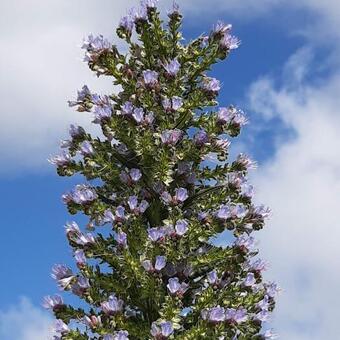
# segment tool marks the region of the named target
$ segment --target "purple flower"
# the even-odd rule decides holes
[[[87,156],[92,155],[94,152],[93,148],[90,142],[89,141],[85,141],[80,144],[80,152],[82,155]]]
[[[230,218],[232,216],[231,209],[229,205],[221,205],[219,209],[216,213],[216,217],[222,220],[226,220]]]
[[[145,70],[147,71],[143,71],[143,76],[145,85],[152,86],[156,85],[158,82],[158,73],[155,71],[149,70]]]
[[[84,129],[82,127],[73,125],[74,124],[71,124],[69,129],[69,133],[72,138],[75,138],[83,134],[84,133]]]
[[[173,96],[171,100],[172,102],[172,109],[175,111],[179,110],[183,105],[183,99],[181,97],[175,96],[174,97]]]
[[[155,270],[157,271],[161,271],[166,265],[166,257],[164,256],[158,256],[156,257],[155,266]]]
[[[165,191],[161,193],[161,198],[165,204],[169,204],[172,203],[172,196],[166,191]]]
[[[265,340],[269,340],[276,339],[278,337],[276,333],[275,335],[272,330],[266,330],[265,333],[261,334],[261,339]]]
[[[133,18],[129,15],[125,15],[127,16],[124,16],[120,19],[119,26],[120,27],[124,29],[129,33],[131,34],[132,31],[134,26],[134,18]]]
[[[107,106],[96,106],[95,111],[94,109],[95,118],[93,122],[96,123],[100,123],[104,120],[111,117],[112,115],[112,110],[111,106],[105,105]]]
[[[74,277],[74,276],[71,269],[64,265],[58,264],[57,264],[52,267],[52,270],[51,277],[56,280],[61,290],[62,289],[63,290],[68,288],[70,284]]]
[[[252,198],[254,194],[254,187],[251,185],[247,183],[243,183],[241,186],[240,194],[245,197]]]
[[[274,298],[280,291],[281,290],[277,284],[273,282],[269,283],[268,282],[265,286],[267,295],[272,298]]]
[[[111,43],[101,35],[97,36],[96,37],[91,34],[86,38],[88,39],[84,39],[83,45],[82,48],[85,49],[90,52],[96,52],[111,48]]]
[[[176,277],[174,278],[170,278],[168,281],[167,287],[169,291],[172,295],[176,295],[181,296],[185,293],[188,288],[188,284],[184,283],[184,282],[180,284],[179,281],[180,280]]]
[[[183,236],[188,230],[188,222],[185,220],[178,220],[176,223],[175,227],[176,233],[179,236]]]
[[[124,303],[123,300],[119,299],[114,295],[111,295],[108,300],[102,303],[101,302],[101,307],[104,313],[110,315],[112,315],[122,311]]]
[[[229,108],[222,107],[218,109],[217,118],[218,123],[224,124],[229,123],[230,123],[233,117],[233,116]]]
[[[133,169],[130,170],[130,176],[133,182],[137,182],[141,179],[142,175],[141,171],[138,169],[133,168]]]
[[[171,130],[166,130],[162,132],[161,137],[161,141],[166,145],[174,145],[182,138],[183,134],[184,133],[180,130],[178,129],[175,129]]]
[[[252,169],[256,169],[257,166],[256,163],[247,156],[243,154],[240,154],[235,161],[235,163],[239,166],[240,166],[246,170]]]
[[[269,296],[267,295],[265,295],[263,299],[256,304],[256,307],[260,308],[262,310],[268,310],[270,304],[269,301]]]
[[[232,26],[231,24],[226,24],[221,21],[218,21],[214,27],[214,33],[218,34],[219,33],[225,33],[231,30]]]
[[[209,137],[207,133],[203,130],[201,130],[194,136],[194,140],[195,144],[199,146],[203,146],[205,144],[209,141]]]
[[[154,269],[154,268],[151,261],[149,260],[143,260],[141,263],[144,269],[148,272],[152,272]]]
[[[260,259],[258,259],[250,265],[250,269],[255,271],[257,272],[261,272],[266,270],[267,268],[267,264],[268,266],[267,262],[264,261]]]
[[[125,115],[132,115],[134,111],[134,107],[132,103],[129,101],[128,101],[124,103],[121,108],[121,112]]]
[[[172,323],[168,321],[166,321],[159,324],[158,324],[155,322],[152,323],[151,327],[151,331],[150,331],[152,336],[157,339],[162,339],[167,338],[172,334],[174,330],[173,329]]]
[[[94,244],[95,242],[94,236],[90,233],[84,234],[81,233],[81,234],[77,236],[74,240],[78,245],[87,246],[91,244]]]
[[[262,218],[266,218],[270,216],[271,211],[270,208],[267,207],[263,205],[259,205],[261,206],[257,206],[254,210],[254,212],[257,216],[258,215]]]
[[[215,323],[224,322],[226,317],[225,313],[225,309],[222,307],[217,306],[219,307],[214,307],[209,310],[209,321]]]
[[[149,203],[148,202],[144,200],[138,205],[138,198],[135,196],[130,196],[128,200],[128,204],[130,209],[133,213],[137,215],[145,212],[149,205]]]
[[[173,60],[166,64],[164,66],[165,69],[168,74],[168,75],[172,76],[176,76],[180,69],[181,65],[178,61],[177,59],[173,59]]]
[[[54,327],[56,332],[62,334],[67,334],[70,330],[68,326],[60,319],[58,319],[55,321],[55,325]]]
[[[247,314],[247,310],[243,308],[236,309],[232,308],[228,308],[227,310],[226,308],[226,320],[230,322],[239,324],[240,323],[245,322],[248,318]]]
[[[216,270],[214,270],[210,272],[207,275],[207,277],[209,284],[214,285],[217,283],[218,279],[217,273]]]
[[[158,2],[158,0],[142,0],[141,5],[143,6],[141,7],[151,8],[155,8]]]
[[[70,194],[71,198],[71,200],[78,204],[84,204],[92,201],[96,199],[97,197],[95,190],[86,185],[77,185],[74,190],[72,190]]]
[[[42,306],[47,309],[55,310],[64,305],[62,297],[58,295],[53,295],[55,296],[48,296],[44,297]]]
[[[255,241],[254,237],[249,236],[246,234],[244,234],[240,236],[235,240],[235,245],[241,248],[242,250],[251,251],[254,249],[255,245]]]
[[[74,256],[78,267],[83,267],[85,266],[87,261],[86,262],[86,257],[84,251],[82,249],[78,249],[74,252]]]
[[[230,50],[237,49],[240,45],[240,40],[236,37],[227,32],[222,37],[220,41],[220,46],[223,48]]]
[[[244,218],[247,214],[247,208],[242,204],[237,204],[234,208],[233,206],[232,213],[233,217],[242,218]]]
[[[172,103],[170,99],[168,98],[164,98],[162,101],[162,105],[165,110],[167,111],[171,111],[172,107]]]
[[[221,89],[220,81],[215,78],[212,78],[206,77],[203,82],[203,89],[207,91],[207,92],[211,92],[216,93]]]
[[[115,235],[115,239],[118,245],[124,248],[128,247],[127,246],[127,234],[123,232],[119,232]]]
[[[261,321],[261,322],[265,322],[269,320],[270,318],[270,312],[267,310],[263,310],[259,312],[255,315],[255,319]]]
[[[243,284],[247,287],[252,287],[256,284],[256,280],[254,274],[255,273],[248,273],[244,281],[243,280]]]
[[[72,160],[72,158],[70,154],[64,151],[61,155],[57,155],[53,157],[50,157],[48,160],[51,164],[59,166],[65,166],[69,164]]]
[[[138,124],[142,122],[144,118],[144,110],[141,108],[135,108],[132,115],[135,120]]]
[[[138,206],[138,200],[137,196],[130,196],[128,200],[128,204],[131,211],[134,211]]]
[[[188,197],[188,193],[187,189],[183,188],[177,188],[175,191],[175,195],[174,199],[175,203],[183,203]]]
[[[67,222],[65,226],[65,230],[68,237],[72,236],[76,236],[81,234],[81,232],[77,223],[73,221],[74,222]]]
[[[113,338],[111,339],[114,340],[129,340],[128,335],[129,337],[129,335],[128,331],[123,330],[119,330],[121,331],[116,332]],[[105,337],[104,340],[106,340]]]
[[[137,9],[134,7],[130,9],[129,14],[129,15],[135,22],[141,20],[147,20],[147,10],[146,8],[142,6],[141,8]]]
[[[151,241],[156,242],[164,238],[165,237],[165,233],[163,229],[157,228],[152,228],[148,229],[148,236]]]
[[[90,288],[90,283],[88,279],[82,276],[81,276],[79,277],[78,277],[76,282],[72,287],[72,291],[75,295],[79,296],[83,296],[86,291]]]
[[[84,320],[83,318],[85,324],[92,329],[96,329],[95,328],[102,325],[101,318],[100,316],[91,315],[90,317],[86,315],[85,314]]]

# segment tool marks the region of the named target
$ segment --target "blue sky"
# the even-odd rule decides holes
[[[189,40],[202,32],[208,32],[218,19],[233,23],[235,33],[242,41],[242,46],[226,61],[216,66],[212,73],[224,83],[219,100],[221,105],[236,104],[245,109],[251,122],[234,146],[234,152],[246,152],[258,160],[260,167],[252,176],[258,192],[258,200],[267,204],[273,209],[273,216],[266,228],[259,236],[263,257],[272,263],[267,276],[278,280],[284,289],[272,324],[283,339],[294,340],[335,339],[338,334],[335,315],[340,298],[333,295],[340,283],[338,242],[340,231],[337,213],[340,200],[340,142],[338,131],[340,127],[339,98],[340,83],[339,44],[340,4],[334,0],[302,0],[298,3],[290,0],[243,0],[211,0],[208,7],[205,0],[178,0],[185,14],[184,36]],[[96,79],[82,62],[81,40],[89,32],[102,33],[111,39],[116,39],[112,33],[119,19],[136,1],[104,0],[99,3],[91,0],[51,1],[34,0],[30,2],[0,0],[0,40],[3,51],[0,55],[0,97],[1,101],[0,152],[1,165],[0,172],[2,232],[2,244],[0,248],[1,288],[0,293],[0,338],[4,340],[43,340],[48,332],[49,316],[40,309],[41,297],[57,290],[49,274],[53,263],[71,263],[71,256],[64,237],[63,224],[70,219],[60,199],[60,195],[82,179],[59,179],[46,159],[57,150],[58,140],[65,136],[70,123],[76,122],[88,127],[90,117],[69,110],[66,103],[85,82],[97,90],[110,91],[110,82],[106,79]],[[171,1],[160,1],[162,7],[168,7]]]

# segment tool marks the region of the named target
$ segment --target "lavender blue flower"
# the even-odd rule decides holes
[[[142,122],[144,119],[144,110],[141,108],[135,108],[132,115],[135,120],[138,124]]]
[[[151,260],[143,260],[141,263],[144,269],[148,272],[153,272],[154,268],[152,263]]]
[[[232,26],[231,24],[226,24],[221,21],[218,21],[214,27],[213,32],[216,34],[221,33],[225,33],[231,30]]]
[[[90,288],[90,284],[89,279],[82,276],[79,276],[77,279],[76,283],[72,285],[72,291],[75,295],[79,296],[83,296],[86,291]]]
[[[128,247],[127,246],[127,234],[123,232],[119,232],[115,235],[115,239],[118,245],[124,248]]]
[[[149,70],[145,70],[147,71],[143,71],[143,77],[145,85],[152,86],[156,85],[158,82],[158,73],[155,71]]]
[[[88,185],[77,185],[74,190],[72,190],[70,194],[71,196],[72,201],[73,201],[78,204],[85,204],[90,202],[94,200],[98,197],[94,189],[89,187]]]
[[[121,110],[122,114],[127,115],[132,115],[134,111],[134,107],[132,103],[133,102],[128,101],[126,102],[122,105]]]
[[[172,105],[172,109],[175,111],[179,110],[183,105],[183,99],[181,97],[175,96],[171,98]]]
[[[203,84],[202,85],[204,90],[208,92],[210,92],[217,93],[221,88],[221,86],[220,81],[214,78],[211,78],[207,77],[203,80]]]
[[[64,335],[65,334],[69,333],[70,329],[69,328],[61,319],[57,319],[55,322],[54,328],[56,332]]]
[[[222,37],[220,41],[220,46],[223,48],[230,50],[237,49],[240,45],[240,40],[236,37],[227,32]]]
[[[84,251],[81,249],[77,249],[76,251],[75,249],[74,256],[78,267],[82,267],[85,266],[87,261],[86,258]]]
[[[141,171],[138,169],[133,168],[133,169],[130,170],[130,176],[133,182],[137,182],[141,179],[142,175]]]
[[[252,160],[247,156],[241,153],[241,155],[240,153],[235,161],[236,164],[237,162],[237,165],[242,167],[243,168],[247,170],[254,169],[256,169],[257,165],[255,161]]]
[[[240,323],[244,322],[248,319],[247,310],[243,308],[236,309],[232,308],[228,308],[227,310],[226,308],[226,320],[230,322],[239,324]]]
[[[75,138],[81,135],[85,132],[83,128],[79,126],[74,126],[76,125],[71,124],[69,129],[69,133],[72,138]]]
[[[224,322],[226,318],[226,313],[224,308],[217,306],[219,307],[214,307],[209,310],[208,319],[211,322],[215,323]]]
[[[134,27],[134,18],[129,15],[125,15],[127,16],[124,16],[120,19],[119,26],[120,27],[127,31],[130,35],[131,34]]]
[[[178,61],[177,59],[173,59],[168,63],[164,65],[164,67],[169,76],[176,76],[180,69],[181,65]]]
[[[165,231],[163,229],[159,228],[151,228],[149,229],[148,230],[148,236],[151,241],[156,242],[160,241],[161,240],[165,237]]]
[[[64,152],[60,155],[57,155],[53,157],[50,157],[48,160],[51,164],[59,166],[65,166],[71,163],[72,159],[72,157],[68,152]]]
[[[256,307],[261,309],[262,310],[268,310],[268,309],[270,305],[269,300],[269,296],[267,295],[265,295],[263,299],[256,304]]]
[[[249,251],[253,251],[255,246],[255,241],[254,237],[250,236],[246,235],[248,234],[244,234],[240,236],[235,240],[235,245],[239,247],[244,250]]]
[[[274,298],[280,291],[281,290],[279,286],[274,282],[272,282],[265,284],[265,286],[266,292],[269,297]]]
[[[155,266],[155,270],[157,271],[161,271],[166,265],[166,257],[164,256],[158,256],[156,257]]]
[[[90,317],[86,315],[85,316],[83,320],[85,324],[86,325],[92,329],[98,328],[97,327],[102,325],[101,318],[100,316],[91,315]]]
[[[244,281],[243,280],[243,284],[247,287],[252,287],[256,284],[256,280],[254,275],[255,274],[251,272],[249,273],[248,273]]]
[[[214,270],[210,272],[207,275],[207,281],[208,279],[209,284],[214,285],[218,282],[218,278],[216,270]]]
[[[179,236],[183,236],[188,230],[188,225],[189,225],[187,221],[185,220],[178,220],[175,225],[176,234]]]
[[[174,278],[170,278],[168,281],[167,287],[169,291],[172,295],[176,295],[181,296],[185,293],[189,286],[185,283],[179,283],[179,279],[176,277]]]
[[[199,132],[195,134],[194,139],[194,141],[196,145],[201,146],[205,145],[209,140],[209,137],[205,130],[200,130]]]
[[[175,190],[175,194],[174,199],[173,199],[175,203],[183,203],[189,197],[187,189],[183,188],[178,188]]]
[[[68,267],[64,265],[60,264],[57,264],[52,267],[52,270],[51,277],[57,281],[58,285],[61,290],[68,289],[70,285],[74,278],[74,276],[71,269]]]
[[[174,145],[182,138],[183,134],[184,133],[180,130],[178,129],[175,129],[171,130],[165,130],[161,135],[161,142],[167,145]]]
[[[93,154],[94,152],[94,150],[90,142],[86,140],[87,141],[83,141],[80,145],[80,153],[84,156],[88,156]]]
[[[269,340],[276,339],[278,338],[277,334],[273,333],[273,331],[271,330],[267,330],[262,334],[261,335],[261,339],[264,340]]]
[[[122,300],[118,298],[114,295],[111,295],[108,300],[101,303],[101,307],[104,313],[110,315],[112,315],[121,312],[123,308],[124,303],[123,300]]]
[[[221,205],[219,209],[216,213],[216,217],[222,220],[226,220],[232,217],[232,214],[231,209],[229,205]]]
[[[53,295],[55,296],[48,296],[44,297],[42,306],[47,309],[55,310],[64,305],[62,297],[58,295]]]
[[[157,339],[162,339],[167,338],[174,333],[172,322],[166,321],[165,321],[158,324],[157,322],[153,322],[151,326],[151,331],[150,331],[152,336]]]
[[[93,122],[98,124],[112,116],[112,110],[111,106],[105,105],[107,106],[96,106],[94,110],[94,114],[95,118]]]
[[[267,322],[270,318],[270,313],[269,311],[264,309],[264,310],[261,311],[257,313],[254,317],[255,319],[260,321],[263,322]]]
[[[262,260],[263,259],[258,259],[256,260],[250,264],[250,270],[256,271],[257,272],[261,272],[266,270],[268,265],[268,263],[267,262]]]
[[[141,2],[141,6],[147,8],[155,8],[157,6],[158,0],[142,0]]]
[[[119,330],[121,331],[116,332],[113,338],[113,340],[129,340],[129,335],[128,331],[123,330]]]

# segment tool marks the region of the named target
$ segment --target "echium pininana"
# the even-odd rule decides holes
[[[254,167],[255,163],[242,153],[232,161],[228,160],[230,140],[240,134],[241,127],[248,122],[243,112],[234,106],[218,107],[217,97],[221,88],[221,82],[206,75],[212,64],[224,59],[239,45],[239,40],[231,34],[231,26],[219,22],[209,35],[200,37],[184,45],[180,31],[182,16],[176,3],[168,15],[168,22],[165,26],[156,7],[156,0],[148,0],[121,19],[117,33],[128,45],[130,51],[124,56],[103,37],[90,35],[84,42],[85,60],[96,74],[114,77],[114,85],[119,85],[120,92],[107,95],[93,94],[87,86],[83,87],[76,100],[68,103],[79,111],[93,113],[93,123],[100,125],[103,135],[95,138],[81,127],[70,126],[70,139],[62,142],[63,154],[51,159],[61,176],[83,175],[86,180],[64,195],[63,200],[71,214],[83,213],[89,217],[86,231],[73,222],[66,223],[66,235],[73,252],[77,270],[62,264],[53,266],[52,275],[61,290],[71,292],[84,301],[79,308],[66,304],[59,295],[45,297],[44,303],[56,316],[55,339],[101,339],[105,340],[122,339],[271,339],[276,336],[265,326],[275,305],[274,299],[278,289],[275,283],[263,282],[262,275],[267,263],[256,257],[258,253],[252,233],[262,228],[269,211],[266,207],[252,205],[253,188],[247,181],[248,170]],[[224,247],[216,246],[211,240],[226,230],[230,230],[232,241]]]

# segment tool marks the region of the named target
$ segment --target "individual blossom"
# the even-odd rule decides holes
[[[213,29],[213,33],[216,34],[224,34],[230,31],[232,27],[232,25],[230,24],[226,24],[221,21],[218,21],[214,27]]]
[[[274,282],[272,282],[265,284],[265,286],[266,292],[269,297],[274,298],[281,290],[279,286]]]
[[[251,273],[247,273],[247,275],[243,282],[244,286],[249,287],[253,287],[256,283],[256,281],[254,273],[250,272]]]
[[[53,296],[48,296],[44,297],[43,302],[43,304],[42,304],[44,308],[53,310],[54,311],[58,309],[64,305],[62,297],[59,295],[55,295]]]
[[[51,277],[56,280],[60,289],[63,290],[68,289],[70,285],[74,278],[74,276],[71,269],[68,267],[64,265],[60,264],[57,264],[52,267],[52,270]]]
[[[81,233],[80,229],[77,223],[73,221],[71,222],[67,222],[65,226],[65,231],[68,238],[72,238],[72,237],[80,235]]]
[[[265,295],[263,299],[256,304],[256,307],[262,310],[268,310],[270,305],[269,299],[270,299],[268,295]]]
[[[184,295],[184,294],[187,290],[189,286],[189,285],[183,282],[179,284],[179,280],[176,276],[175,278],[170,278],[168,282],[167,287],[170,293],[170,294],[180,296],[180,297]]]
[[[187,189],[183,188],[177,188],[175,191],[175,196],[173,197],[173,201],[175,204],[182,203],[188,199],[188,193]]]
[[[80,276],[76,279],[78,280],[72,285],[72,291],[75,295],[79,296],[83,296],[90,287],[90,284],[89,279],[82,276]]]
[[[84,85],[80,91],[78,91],[77,96],[77,100],[75,101],[68,101],[68,105],[71,107],[78,106],[78,108],[77,110],[81,112],[86,111],[90,111],[90,107],[88,107],[87,102],[90,101],[92,95],[87,85]]]
[[[221,86],[220,81],[215,78],[211,78],[207,77],[203,80],[203,82],[202,86],[204,90],[210,93],[217,93],[221,88]]]
[[[78,185],[71,191],[70,195],[70,199],[74,202],[81,205],[84,204],[91,202],[96,199],[98,197],[94,189],[90,187],[87,185]]]
[[[57,319],[55,322],[54,328],[56,332],[61,334],[64,335],[68,333],[69,333],[70,329],[69,328],[61,319]]]
[[[85,318],[84,316],[83,320],[85,324],[86,325],[92,329],[94,329],[101,326],[102,325],[101,318],[102,317],[93,315],[89,316],[85,315]]]
[[[121,108],[121,111],[123,115],[132,115],[134,111],[134,107],[132,103],[133,102],[128,101],[124,103]]]
[[[149,204],[147,201],[143,200],[139,203],[138,204],[138,200],[137,196],[130,196],[128,200],[128,204],[131,211],[132,212],[136,215],[142,214],[146,211],[149,206]]]
[[[195,134],[194,138],[194,142],[197,146],[201,147],[205,145],[209,141],[209,137],[206,131],[202,130],[201,130]]]
[[[252,160],[247,156],[241,153],[242,154],[239,154],[235,161],[234,160],[233,166],[237,168],[240,168],[240,170],[245,170],[256,169],[257,165],[255,161]]]
[[[143,75],[144,83],[145,85],[151,87],[155,86],[158,82],[158,73],[155,71],[149,70],[145,70],[147,71],[143,71]]]
[[[162,241],[165,237],[166,236],[166,232],[165,232],[164,228],[151,228],[149,229],[148,230],[148,236],[151,241],[156,242]]]
[[[255,314],[254,319],[262,322],[267,322],[270,318],[270,312],[267,310],[264,309],[259,312]]]
[[[119,330],[121,331],[116,332],[113,338],[113,340],[129,340],[129,335],[128,331],[123,330]]]
[[[74,255],[77,265],[80,268],[84,268],[82,267],[86,266],[87,261],[86,258],[84,251],[81,249],[77,249],[76,251],[75,249]]]
[[[108,300],[101,303],[101,307],[104,313],[108,315],[113,315],[122,311],[123,309],[124,302],[120,299],[115,296],[116,295],[111,295]]]
[[[178,58],[175,58],[168,63],[164,65],[164,68],[169,76],[173,77],[176,76],[180,69],[181,65],[177,59]]]
[[[142,175],[141,171],[139,169],[133,168],[128,173],[124,171],[121,172],[120,177],[121,181],[130,185],[131,185],[138,182],[141,179]]]
[[[185,220],[178,220],[175,225],[175,230],[177,235],[179,236],[183,236],[188,230],[188,225],[189,225],[187,221]]]
[[[263,340],[270,340],[277,339],[278,337],[278,335],[272,332],[274,331],[271,330],[267,330],[262,334],[260,335],[260,339]]]
[[[81,246],[89,246],[94,244],[95,243],[95,239],[93,235],[94,234],[88,233],[85,234],[81,233],[80,234],[76,236],[73,240],[75,243]]]
[[[255,206],[253,213],[263,219],[269,217],[271,213],[271,209],[263,205],[261,205],[256,207]]]
[[[106,120],[112,116],[112,109],[111,105],[106,105],[104,106],[96,106],[94,110],[94,116],[95,118],[93,122],[99,124]]]
[[[183,131],[178,129],[175,129],[171,130],[166,130],[162,132],[161,136],[161,140],[163,144],[168,145],[176,145],[181,139],[183,135]]]
[[[105,222],[118,223],[124,222],[126,218],[125,215],[125,208],[122,206],[118,206],[115,211],[115,214],[113,214],[110,210],[106,210],[104,213],[104,220]]]
[[[154,113],[152,112],[148,112],[146,115],[142,108],[135,108],[132,115],[138,125],[143,125],[147,126],[148,125],[152,125],[154,121]]]
[[[241,249],[242,250],[247,252],[249,251],[253,251],[255,246],[255,238],[246,234],[244,234],[240,236],[235,240],[235,245]]]
[[[80,145],[80,153],[84,156],[89,156],[93,154],[94,152],[94,150],[91,143],[88,141],[83,141]]]
[[[239,324],[248,320],[247,310],[244,308],[235,309],[233,308],[229,308],[227,309],[226,310],[226,320],[231,323],[234,323]]]
[[[221,205],[220,207],[215,214],[218,219],[226,221],[228,219],[232,217],[232,210],[230,206],[228,205]]]
[[[231,212],[232,217],[234,218],[238,218],[242,219],[243,218],[247,215],[248,209],[242,204],[236,204],[236,205],[232,207]]]
[[[82,127],[73,125],[74,124],[71,124],[69,129],[69,133],[72,138],[76,138],[84,134],[85,134],[85,130]]]
[[[151,334],[155,339],[159,339],[160,340],[165,339],[172,335],[174,331],[172,323],[169,321],[165,321],[160,323],[153,322],[151,326]]]
[[[64,151],[61,155],[57,155],[49,158],[48,160],[51,164],[59,166],[65,166],[69,165],[72,161],[72,157],[69,153]]]
[[[227,33],[224,33],[220,41],[220,45],[223,49],[232,50],[237,49],[240,45],[241,42],[240,41],[237,37],[230,34],[230,32],[225,32]]]
[[[168,112],[174,112],[178,111],[182,107],[184,103],[182,98],[177,96],[175,96],[171,98],[164,98],[162,101],[162,105],[164,109]]]
[[[239,127],[244,125],[248,122],[243,111],[238,109],[233,106],[229,106],[228,108],[223,107],[218,110],[217,117],[217,122],[222,125],[227,124],[234,124],[238,126]]]
[[[166,257],[164,256],[156,256],[155,267],[154,267],[156,271],[161,271],[166,265]]]
[[[126,30],[124,31],[130,35],[131,35],[132,31],[134,27],[134,19],[131,15],[128,15],[124,16],[120,19],[119,26],[121,29]]]
[[[215,270],[212,271],[207,274],[207,279],[210,285],[215,285],[219,282],[218,281],[217,271]]]
[[[147,8],[155,8],[158,2],[158,0],[142,0],[141,2],[141,6]]]
[[[147,19],[147,10],[145,7],[141,6],[140,8],[136,8],[134,7],[130,9],[129,14],[130,17],[133,18],[134,22],[136,23],[139,21],[146,21]]]
[[[127,234],[123,232],[119,232],[114,236],[115,240],[120,247],[125,248],[127,247]]]
[[[267,262],[262,260],[263,259],[258,259],[249,265],[249,269],[258,273],[262,273],[261,272],[266,270],[268,265],[268,263]]]
[[[215,324],[220,323],[225,321],[225,310],[223,307],[217,306],[218,307],[214,307],[202,310],[201,315],[202,319],[210,322]]]
[[[84,41],[82,47],[82,48],[86,50],[84,61],[88,62],[92,61],[91,62],[95,61],[98,56],[103,52],[109,50],[112,46],[112,44],[106,39],[101,35],[95,36],[91,33]]]

